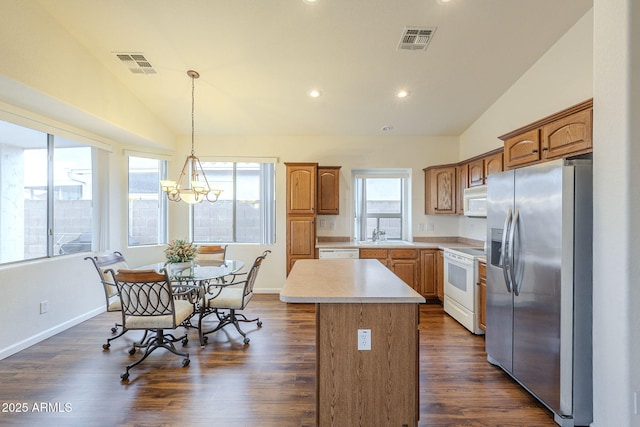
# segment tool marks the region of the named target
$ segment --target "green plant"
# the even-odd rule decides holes
[[[164,251],[167,261],[167,263],[174,263],[185,262],[194,260],[196,255],[198,251],[198,247],[191,242],[181,239],[177,239],[169,242],[169,243]]]

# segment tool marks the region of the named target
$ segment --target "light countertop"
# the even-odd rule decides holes
[[[377,260],[369,259],[304,259],[296,261],[280,293],[280,301],[295,303],[422,303],[426,300],[418,293]]]
[[[338,242],[317,242],[315,246],[317,248],[343,248],[372,249],[386,249],[391,248],[395,249],[399,248],[414,249],[442,249],[460,247],[481,247],[481,245],[457,242],[394,242],[392,239],[387,241],[372,243],[361,243],[356,241]]]

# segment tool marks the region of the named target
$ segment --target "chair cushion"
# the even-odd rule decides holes
[[[107,306],[107,311],[111,312],[114,311],[121,311],[122,309],[121,301],[119,297],[119,296],[116,298],[110,298],[108,308]]]
[[[173,322],[173,316],[169,315],[153,316],[126,316],[124,326],[128,329],[174,329],[192,315],[194,311],[194,306],[189,301],[183,300],[174,300],[175,314],[176,323]]]
[[[244,288],[242,287],[236,287],[230,286],[222,289],[219,295],[206,293],[207,306],[210,308],[229,309],[243,309],[252,297],[252,292],[243,298]]]

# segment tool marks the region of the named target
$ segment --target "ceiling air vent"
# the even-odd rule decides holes
[[[397,50],[426,50],[427,47],[436,30],[436,27],[423,28],[415,27],[405,27]]]
[[[152,66],[142,53],[115,53],[116,57],[134,74],[157,74],[156,70]]]

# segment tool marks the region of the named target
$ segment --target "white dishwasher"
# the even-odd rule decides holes
[[[355,248],[319,248],[319,259],[359,259],[359,249]]]

